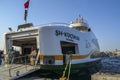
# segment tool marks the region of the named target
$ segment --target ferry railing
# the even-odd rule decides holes
[[[36,26],[66,26],[67,27],[71,24],[64,23],[52,22],[54,23],[50,23],[38,25]]]
[[[16,76],[19,76],[19,71],[21,68],[25,68],[26,72],[28,69],[27,69],[29,64],[30,66],[34,67],[31,69],[35,69],[36,66],[35,61],[36,60],[33,60],[33,64],[30,64],[31,60],[30,62],[30,57],[32,56],[29,55],[24,55],[26,56],[13,57],[12,58],[10,62],[9,71],[9,75],[11,78],[12,74],[11,74],[14,69],[16,72]]]

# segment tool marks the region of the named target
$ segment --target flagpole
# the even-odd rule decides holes
[[[28,12],[26,8],[24,12],[24,18],[26,24],[27,22],[27,14]]]
[[[28,14],[29,8],[30,0],[28,0],[29,2],[27,10],[27,16],[25,24],[26,23],[27,23]]]
[[[26,14],[25,25],[27,22],[28,10],[26,10],[27,12]]]
[[[25,10],[25,20],[24,18],[25,22],[26,25],[27,22],[27,18],[28,12],[27,11],[29,10]]]

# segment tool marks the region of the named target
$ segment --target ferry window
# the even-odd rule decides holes
[[[61,41],[61,49],[63,54],[77,54],[78,52],[78,45],[74,43],[67,42],[63,41]]]
[[[88,32],[92,31],[90,30],[92,29],[88,28]]]
[[[84,32],[88,31],[89,33],[90,29],[87,27],[82,26],[80,27],[76,27],[74,28],[80,31],[84,31],[82,32],[86,31]]]

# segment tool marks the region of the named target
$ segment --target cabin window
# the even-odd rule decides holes
[[[76,43],[72,43],[63,41],[61,41],[61,49],[63,54],[78,54],[78,45]]]

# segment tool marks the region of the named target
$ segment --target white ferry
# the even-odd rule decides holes
[[[64,70],[66,63],[67,65],[70,59],[69,58],[70,54],[71,56],[71,66],[72,70],[80,70],[87,69],[92,67],[92,68],[97,66],[97,62],[99,62],[100,58],[91,57],[97,54],[100,53],[99,45],[97,39],[92,31],[86,22],[80,17],[78,17],[76,21],[71,23],[72,24],[52,24],[37,26],[33,26],[33,25],[28,23],[28,24],[19,25],[17,31],[11,31],[7,33],[5,33],[5,43],[4,54],[12,54],[10,53],[11,51],[13,46],[15,47],[19,47],[20,49],[20,54],[25,55],[30,54],[31,50],[33,47],[37,49],[38,50],[38,54],[36,58],[36,59],[39,63],[40,67],[40,69],[51,70],[57,71],[58,70]]]

